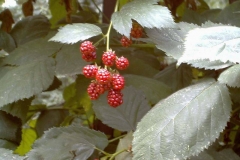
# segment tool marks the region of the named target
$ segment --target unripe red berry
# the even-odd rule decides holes
[[[96,51],[95,46],[92,45],[92,42],[88,41],[83,41],[85,42],[81,43],[80,48],[80,50],[82,54],[87,54],[85,55],[90,54]]]
[[[95,100],[99,98],[100,94],[98,93],[96,89],[97,85],[97,83],[95,82],[91,82],[87,89],[87,92],[91,100]]]
[[[98,70],[98,67],[95,65],[86,65],[83,69],[83,73],[86,78],[95,78],[97,70]]]
[[[111,80],[111,73],[106,69],[99,69],[96,74],[96,79],[98,82],[98,83],[102,84],[106,84],[110,82]]]
[[[113,89],[118,90],[122,90],[124,88],[125,82],[124,77],[119,74],[113,74],[112,79],[112,83]]]
[[[137,22],[133,22],[132,25],[131,34],[130,32],[131,37],[136,38],[141,38],[143,33],[143,29]]]
[[[129,63],[128,59],[122,56],[123,57],[117,58],[116,57],[116,61],[115,61],[117,69],[122,70],[126,69],[129,65]]]
[[[107,97],[108,103],[109,105],[115,108],[122,104],[123,102],[123,94],[118,90],[110,89],[112,90],[109,90]]]
[[[132,44],[132,40],[127,38],[126,36],[122,36],[121,41],[122,46],[127,47],[131,45]]]
[[[103,63],[107,66],[113,66],[116,58],[116,55],[114,51],[110,50],[108,51],[103,53],[102,58]]]

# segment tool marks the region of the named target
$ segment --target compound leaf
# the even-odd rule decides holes
[[[240,55],[238,54],[240,51],[240,28],[232,26],[214,26],[216,27],[201,28],[197,28],[190,31],[186,38],[185,45],[185,51],[183,55],[179,60],[179,63],[186,62],[191,61],[189,60],[205,59],[209,59],[210,61],[214,61],[219,60],[225,63],[229,61],[235,63],[239,63],[240,61]]]
[[[69,24],[59,29],[58,33],[50,39],[49,40],[49,41],[53,41],[70,44],[77,43],[78,41],[82,41],[86,39],[88,39],[94,36],[96,36],[102,33],[101,28],[100,28],[97,26],[92,24],[82,23],[78,23],[74,24]]]
[[[64,45],[62,49],[57,53],[56,60],[57,64],[56,66],[56,70],[57,74],[64,75],[72,75],[81,74],[82,72],[83,67],[88,64],[87,62],[82,59],[81,54],[79,51],[79,44],[76,44],[72,45]]]
[[[102,133],[85,127],[74,125],[70,125],[72,126],[65,127],[53,128],[45,132],[43,136],[38,140],[34,143],[33,148],[29,153],[28,155],[29,159],[36,160],[40,158],[45,159],[58,160],[73,159],[86,160],[93,152],[95,147],[96,147],[103,150],[107,145],[108,144],[108,140],[106,136]]]
[[[134,160],[150,159],[154,160],[159,159],[185,159],[193,155],[196,155],[206,148],[218,137],[220,133],[225,127],[230,117],[231,107],[231,101],[227,87],[211,79],[206,79],[201,82],[178,91],[167,98],[161,101],[157,104],[146,114],[138,125],[137,129],[133,135],[134,136],[133,143],[133,149]]]
[[[160,100],[164,98],[165,98],[171,94],[171,88],[162,82],[159,81],[154,79],[141,76],[128,74],[123,76],[125,77],[125,82],[126,86],[132,86],[137,88],[143,91],[147,98],[150,102],[151,104],[155,104]]]
[[[0,155],[0,160],[16,160],[14,159],[19,160],[23,160],[27,157],[20,156],[16,154],[13,154],[13,151],[7,149],[1,148],[0,149],[0,153],[1,157]]]
[[[47,17],[46,17],[42,15],[37,15],[33,16],[29,16],[23,19],[16,24],[12,30],[10,34],[11,34],[18,46],[25,43],[37,38],[43,37],[43,36],[47,35],[50,30],[50,24]]]
[[[240,75],[240,65],[238,64],[236,65],[235,65],[227,69],[223,72],[220,75],[218,79],[219,82],[222,83],[226,84],[231,87],[240,87],[240,81],[239,83]]]
[[[145,97],[145,96],[142,91],[138,90],[131,86],[126,88],[123,91],[123,104],[121,105],[116,108],[114,108],[108,105],[106,98],[106,96],[101,96],[98,100],[93,102],[93,110],[94,110],[97,117],[99,119],[105,124],[115,129],[117,129],[121,131],[128,131],[135,130],[137,124],[146,113],[150,110],[150,105],[149,107],[148,102]]]
[[[147,0],[149,1],[143,0],[135,0],[131,2],[130,2],[123,6],[119,12],[115,12],[112,16],[111,21],[112,19],[113,26],[119,33],[128,37],[129,37],[131,28],[132,26],[132,19],[136,20],[141,26],[148,28],[174,28],[176,27],[173,19],[171,15],[169,10],[165,7],[158,5],[157,4],[158,0]]]
[[[34,95],[39,93],[44,90],[45,90],[52,84],[54,77],[54,71],[55,69],[54,64],[54,60],[50,58],[47,57],[43,60],[34,62],[19,66],[20,67],[4,67],[2,68],[2,72],[0,71],[1,76],[0,81],[0,107],[1,107],[9,103],[11,103],[24,98],[29,98]]]

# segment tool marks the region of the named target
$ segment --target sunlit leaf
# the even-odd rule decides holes
[[[240,76],[240,65],[238,64],[236,65],[235,65],[227,69],[223,72],[222,72],[218,78],[218,81],[221,83],[227,84],[228,86],[233,87],[240,87],[240,80],[239,82]]]
[[[7,149],[1,148],[0,149],[0,153],[1,157],[0,155],[0,160],[23,160],[27,157],[20,156],[16,154],[13,154],[13,151]]]
[[[225,63],[218,60],[212,61],[211,61],[207,59],[199,59],[197,60],[191,60],[187,62],[187,63],[196,68],[202,68],[212,70],[216,70],[226,68],[232,65],[233,65],[235,64],[231,62],[227,62]]]
[[[179,63],[183,62],[187,62],[192,60],[205,59],[209,59],[210,61],[214,61],[219,60],[225,63],[229,61],[235,63],[239,63],[240,61],[240,55],[238,54],[240,51],[240,28],[232,26],[218,26],[214,27],[204,28],[199,28],[191,30],[187,36],[185,43],[185,51],[183,55],[179,60]]]
[[[123,149],[130,150],[132,145],[133,135],[132,136],[133,132],[129,132],[124,138],[120,139],[117,147],[116,152],[123,150]],[[126,152],[128,151],[124,152],[120,154],[115,157],[115,160],[132,160],[132,156],[133,156],[131,152]]]
[[[101,29],[97,26],[92,24],[82,23],[76,23],[74,24],[70,24],[63,27],[59,29],[58,33],[53,37],[50,39],[49,40],[49,41],[53,41],[70,44],[77,43],[78,41],[82,41],[86,39],[88,39],[94,36],[96,36],[102,33]]]
[[[137,129],[134,133],[133,146],[133,160],[152,159],[152,160],[159,159],[185,159],[193,155],[196,155],[206,148],[219,137],[220,132],[224,129],[230,117],[231,107],[231,101],[227,87],[211,79],[206,79],[201,82],[178,91],[167,98],[161,101],[157,104],[146,114],[138,125]],[[205,98],[210,97],[212,98]]]
[[[117,129],[121,131],[128,131],[135,130],[137,124],[146,113],[150,110],[150,105],[149,107],[148,102],[145,97],[145,96],[142,91],[138,90],[133,87],[127,87],[127,88],[123,90],[123,104],[119,106],[116,108],[111,107],[107,102],[107,100],[106,95],[101,96],[97,101],[93,101],[93,108],[98,119],[99,119],[105,124],[115,129]]]
[[[141,26],[148,28],[174,28],[176,27],[173,19],[171,15],[169,10],[165,7],[158,5],[157,4],[158,0],[147,0],[149,1],[143,0],[136,0],[130,2],[123,6],[119,12],[117,12],[113,13],[111,20],[112,20],[113,26],[119,33],[128,37],[129,37],[131,28],[132,26],[132,19],[136,20]]]

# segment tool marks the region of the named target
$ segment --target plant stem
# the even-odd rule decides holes
[[[110,140],[109,139],[109,143],[111,143],[126,136],[126,133],[125,135],[121,135],[121,136],[114,138]]]
[[[127,151],[127,149],[122,149],[124,150],[121,150],[113,154],[112,155],[109,160],[113,160],[116,156],[122,153]]]
[[[96,147],[93,148],[107,156],[108,157],[112,156],[112,154],[106,152]]]
[[[93,3],[98,10],[100,14],[101,13],[105,19],[109,22],[110,22],[109,18],[103,13],[94,0],[92,0]]]
[[[112,20],[109,25],[108,30],[105,36],[107,37],[106,51],[110,50],[109,49],[109,46],[110,34],[112,26]],[[117,0],[116,3],[114,10],[115,13],[118,9],[119,4],[119,0]]]
[[[98,46],[99,43],[107,37],[103,34],[102,35],[103,37],[97,41],[97,42],[92,45],[97,46]]]

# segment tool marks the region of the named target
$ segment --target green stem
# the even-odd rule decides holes
[[[106,152],[96,147],[93,149],[95,149],[100,152],[107,156],[108,157],[112,156],[112,154]]]
[[[93,3],[98,10],[100,14],[101,13],[105,19],[109,22],[110,22],[109,18],[103,13],[94,0],[92,0]]]
[[[112,155],[109,160],[113,160],[116,156],[122,153],[127,151],[127,149],[122,149],[124,150],[121,150],[113,154]]]
[[[103,34],[101,35],[104,36],[92,45],[97,46],[99,46],[97,45],[107,37]]]
[[[107,37],[106,51],[110,50],[109,49],[109,48],[110,34],[112,26],[112,21],[111,21],[109,26],[108,29],[108,30],[105,36]],[[119,4],[119,0],[117,0],[116,3],[114,10],[114,12],[117,12]]]
[[[111,143],[126,136],[126,133],[125,135],[121,135],[121,136],[114,138],[110,140],[109,139],[109,143]]]

